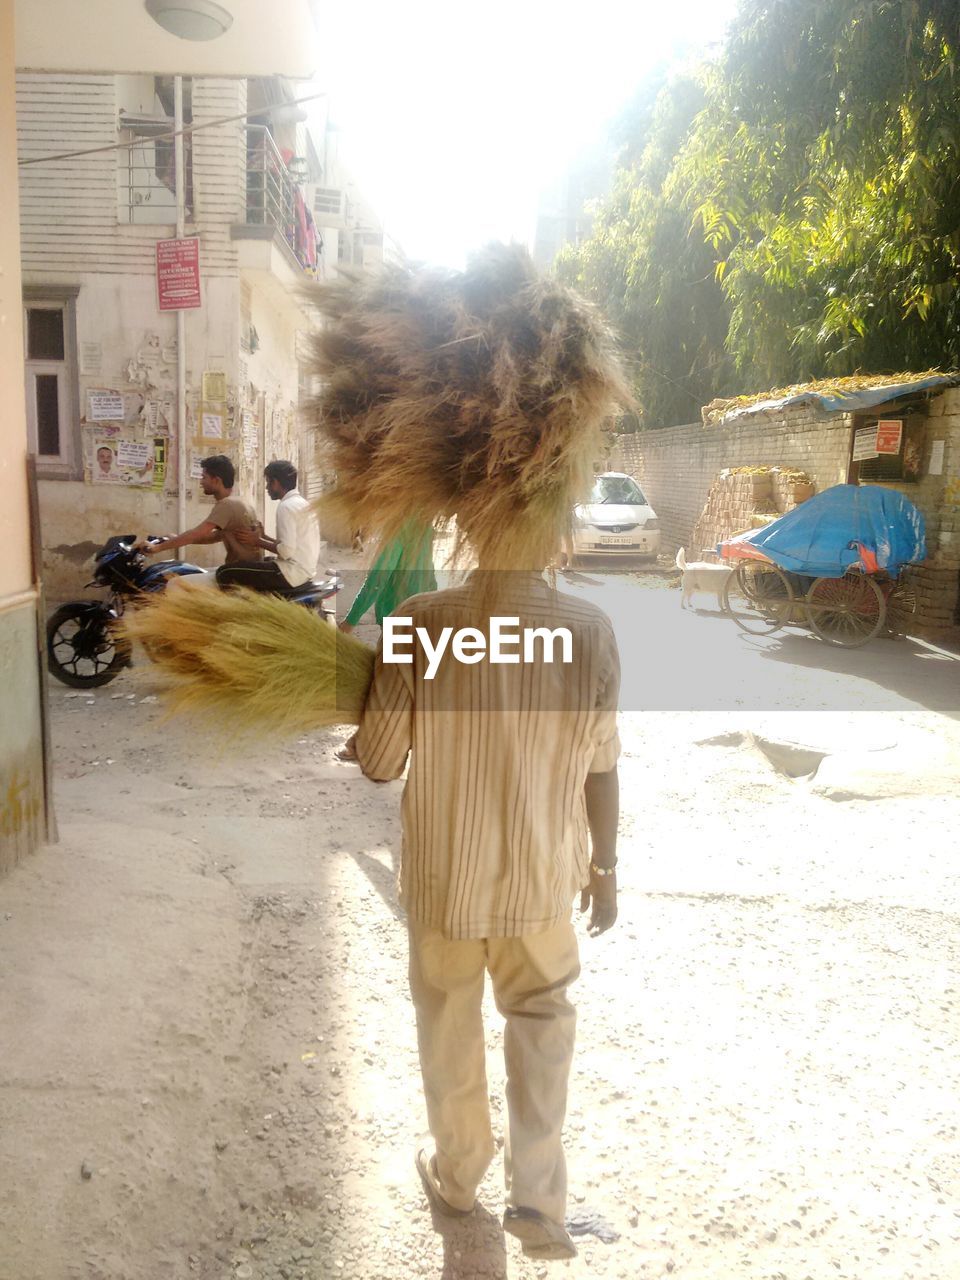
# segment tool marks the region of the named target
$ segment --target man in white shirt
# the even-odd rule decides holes
[[[279,503],[276,522],[277,538],[266,537],[261,528],[237,532],[235,536],[240,544],[253,550],[261,548],[274,553],[274,559],[241,561],[217,569],[216,579],[221,587],[241,586],[255,591],[287,594],[313,578],[320,552],[320,534],[315,517],[309,503],[296,488],[298,475],[296,467],[288,460],[270,462],[264,469],[267,495]]]

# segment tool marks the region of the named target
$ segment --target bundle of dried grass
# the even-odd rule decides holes
[[[304,608],[279,598],[242,591],[223,592],[182,581],[124,618],[126,632],[141,641],[154,663],[177,680],[169,695],[171,711],[201,713],[216,725],[218,737],[284,736],[317,730],[335,724],[358,724],[372,676],[375,655],[369,647],[332,627]]]
[[[958,376],[938,369],[929,369],[924,371],[871,375],[861,374],[817,380],[735,397],[715,399],[702,408],[701,414],[704,425],[719,425],[726,419],[767,401],[776,402],[789,399],[799,402],[801,398],[813,401],[820,395],[833,397],[883,387],[890,387],[893,396],[897,387],[933,377],[943,377],[943,386],[952,385]]]
[[[492,244],[459,273],[392,264],[375,275],[345,274],[311,294],[326,323],[313,338],[311,370],[322,377],[324,389],[316,404],[316,426],[329,445],[338,485],[320,503],[339,523],[393,537],[412,516],[427,524],[454,518],[481,566],[493,569],[543,568],[569,531],[574,503],[587,493],[595,459],[602,455],[602,431],[618,408],[632,402],[609,332],[593,307],[559,284],[539,276],[525,248]]]

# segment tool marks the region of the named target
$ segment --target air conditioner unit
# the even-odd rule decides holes
[[[311,184],[308,188],[309,205],[318,225],[336,225],[342,221],[344,205],[343,193],[342,189],[326,187],[318,184]]]

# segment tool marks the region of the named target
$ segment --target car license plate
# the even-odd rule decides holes
[[[634,540],[628,537],[620,536],[608,536],[601,536],[601,543],[604,545],[630,545]]]

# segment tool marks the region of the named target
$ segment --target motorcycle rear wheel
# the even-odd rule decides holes
[[[105,685],[114,679],[129,661],[129,647],[113,634],[107,617],[91,612],[87,604],[68,603],[55,610],[47,622],[47,654],[49,671],[59,682],[74,688],[91,688]]]

